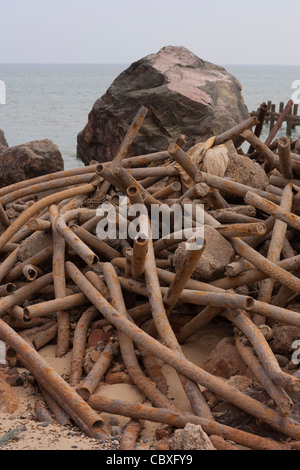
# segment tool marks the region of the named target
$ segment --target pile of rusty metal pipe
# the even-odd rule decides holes
[[[252,449],[283,450],[297,448],[300,437],[300,424],[290,417],[294,407],[293,395],[300,391],[300,380],[280,366],[265,331],[272,331],[274,325],[300,327],[300,314],[290,307],[291,300],[300,295],[299,214],[300,187],[297,180],[300,162],[292,152],[288,140],[279,138],[276,154],[251,131],[259,123],[255,117],[216,137],[216,144],[248,141],[252,149],[260,153],[271,168],[268,180],[273,188],[257,189],[227,178],[204,173],[192,163],[183,148],[175,144],[157,153],[126,158],[127,153],[145,118],[147,110],[142,106],[130,127],[113,161],[42,176],[0,189],[0,254],[0,339],[7,343],[7,359],[11,367],[24,366],[34,375],[44,401],[60,424],[74,423],[89,436],[104,440],[108,437],[103,425],[102,412],[129,417],[120,448],[133,448],[147,420],[175,427],[183,427],[188,423],[200,424],[220,449],[242,446]],[[185,356],[185,343],[211,321],[217,330],[220,322],[231,326],[237,350],[254,379],[270,398],[266,405],[195,364]],[[230,244],[236,256],[222,273],[208,281],[198,276],[197,269],[210,241],[198,224],[198,217]],[[219,423],[217,415],[210,407],[203,388],[272,429],[272,438],[265,437]],[[112,400],[95,393],[100,385],[113,375],[117,365],[122,365],[118,380],[133,384],[145,398],[144,404]],[[167,365],[176,372],[190,406],[188,413],[175,406],[162,365]],[[70,354],[71,359],[69,376],[62,378],[39,353],[47,345],[55,346],[58,359]],[[174,254],[179,246],[185,248],[179,268],[175,269]],[[182,189],[181,173],[186,172],[193,183],[188,191]],[[99,331],[104,340],[90,346],[90,338]],[[90,367],[85,366],[92,349],[96,358]]]

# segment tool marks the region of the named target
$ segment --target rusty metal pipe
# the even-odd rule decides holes
[[[1,263],[0,268],[0,282],[4,281],[3,280],[8,274],[15,265],[16,264],[18,259],[18,255],[19,247],[12,252],[12,253],[8,255],[6,259]]]
[[[26,225],[31,231],[49,231],[51,228],[51,223],[50,221],[33,218],[29,220]]]
[[[269,214],[274,216],[278,219],[284,222],[297,230],[300,230],[300,217],[284,209],[256,194],[249,190],[245,197],[245,201],[250,203],[259,209]]]
[[[243,360],[249,368],[254,375],[258,381],[264,388],[277,405],[280,412],[284,415],[290,414],[293,408],[293,402],[283,388],[276,386],[269,377],[257,357],[249,347],[244,345],[240,339],[236,337],[236,345],[237,349]]]
[[[93,367],[89,373],[80,384],[77,388],[77,393],[86,401],[88,401],[94,392],[96,390],[110,365],[114,357],[117,353],[119,349],[118,343],[114,343],[110,342],[106,346],[104,350],[99,357],[95,363]]]
[[[33,282],[36,278],[44,273],[42,270],[31,264],[27,264],[23,267],[22,271],[26,279],[31,282],[32,280]]]
[[[286,137],[280,137],[278,140],[278,153],[281,171],[281,173],[284,178],[291,179],[293,178],[293,172],[291,162],[291,151],[290,140]]]
[[[92,306],[87,310],[83,313],[76,326],[75,333],[74,331],[73,347],[72,351],[70,369],[69,384],[73,386],[77,385],[80,381],[82,377],[83,364],[85,349],[86,342],[88,329],[93,321],[99,316],[99,312],[96,308]]]
[[[110,261],[115,258],[121,256],[118,251],[111,247],[106,243],[104,241],[93,235],[83,228],[77,225],[73,224],[70,227],[73,232],[87,245],[91,247],[96,253],[104,257],[105,259]]]
[[[219,227],[216,227],[216,230],[224,236],[229,238],[236,237],[245,237],[251,234],[262,236],[266,234],[267,230],[266,226],[262,223],[249,223],[244,224],[237,224],[223,225]]]
[[[260,281],[270,277],[268,274],[263,272],[259,269],[253,269],[247,272],[231,278],[223,278],[216,281],[211,282],[210,285],[216,287],[224,289],[229,289],[239,287],[251,283]],[[293,271],[299,268],[300,259],[300,255],[275,263],[275,265],[286,271]]]
[[[88,194],[94,191],[97,184],[96,180],[92,183],[86,184],[63,191],[53,194],[42,199],[38,201],[31,206],[23,212],[20,215],[7,229],[0,237],[0,250],[6,245],[24,224],[42,210],[52,204],[54,204],[68,198],[83,194]]]
[[[98,256],[74,233],[66,224],[63,217],[59,216],[55,220],[55,226],[59,235],[63,238],[74,251],[85,261],[88,266],[90,266],[99,262]]]
[[[11,282],[22,276],[23,272],[23,268],[24,269],[26,265],[32,265],[36,267],[38,266],[51,257],[53,253],[53,245],[49,245],[49,246],[39,252],[33,256],[21,263],[20,263],[12,269],[11,269],[6,277],[6,280]]]
[[[143,428],[143,421],[134,420],[130,420],[128,424],[127,424],[122,437],[119,448],[121,451],[130,450],[135,450],[135,444]]]
[[[166,408],[174,408],[169,401],[153,384],[143,373],[136,358],[133,341],[119,329],[118,333],[120,348],[124,363],[132,380],[142,393],[156,406],[162,406]],[[123,317],[129,319],[124,300],[119,280],[113,266],[106,262],[103,266],[103,271],[107,286],[109,291],[111,304]]]
[[[292,421],[279,415],[274,411],[264,405],[236,390],[218,378],[208,373],[202,369],[196,366],[182,356],[152,338],[131,322],[125,318],[107,302],[101,294],[90,284],[82,273],[72,263],[66,262],[66,269],[71,278],[80,288],[101,313],[117,328],[120,329],[136,343],[146,349],[154,355],[173,367],[182,374],[184,374],[195,381],[251,415],[269,424],[274,428],[290,436],[297,440],[300,438],[300,426]]]
[[[163,199],[165,199],[172,194],[181,190],[181,183],[177,181],[174,182],[157,191],[153,193],[153,197],[160,200]]]
[[[7,309],[16,305],[20,305],[26,300],[27,300],[34,295],[43,287],[49,285],[52,281],[53,278],[52,273],[41,277],[34,281],[17,290],[11,294],[4,297],[0,298],[0,318],[6,313]]]
[[[287,224],[279,220],[276,220],[272,234],[272,236],[268,252],[267,257],[270,261],[274,263],[280,261],[280,257],[285,237],[286,236]],[[275,283],[275,279],[270,278],[261,282],[259,291],[258,296],[258,300],[269,304],[271,300],[273,290]],[[292,184],[290,184],[285,187],[282,197],[280,207],[285,211],[290,211],[292,207],[293,199],[293,191]],[[265,318],[260,315],[255,315],[253,320],[256,325],[265,324]]]
[[[5,195],[0,198],[1,203],[5,206],[7,204],[24,197],[30,195],[39,193],[45,191],[57,189],[75,185],[82,184],[90,182],[92,175],[88,174],[83,174],[83,175],[54,179],[50,181],[33,185],[28,185],[24,188],[10,193]]]
[[[109,170],[113,171],[117,167],[122,164],[123,160],[127,153],[135,138],[138,133],[140,128],[142,125],[148,111],[144,106],[141,106],[138,112],[135,116],[124,138],[116,155],[112,161],[109,166]],[[99,193],[103,196],[106,194],[110,186],[110,182],[105,181],[100,185]]]
[[[261,332],[247,316],[241,310],[238,315],[237,312],[232,310],[227,310],[221,314],[230,321],[243,332],[252,344],[265,370],[269,377],[274,383],[290,393],[297,393],[300,389],[300,380],[282,371],[276,359],[265,338]]]
[[[30,305],[24,308],[24,321],[29,320],[33,318],[47,316],[55,314],[60,311],[68,310],[77,306],[81,306],[87,304],[88,302],[87,298],[83,294],[79,293],[63,297],[59,297],[54,300],[47,301],[36,304]]]
[[[101,430],[103,423],[102,419],[95,413],[61,377],[42,357],[15,332],[0,319],[0,338],[5,341],[14,349],[21,359],[27,369],[35,376],[37,380],[54,398],[58,397],[60,400],[60,406],[64,403],[63,407],[68,414],[67,408],[70,408],[82,421],[89,429],[96,432]]]
[[[204,431],[209,435],[220,435],[241,445],[252,448],[256,450],[288,450],[292,448],[289,444],[277,442],[271,439],[261,437],[203,418],[193,415],[194,414],[179,411],[155,408],[141,404],[137,404],[120,400],[115,400],[100,396],[93,396],[89,401],[90,406],[96,410],[129,417],[133,419],[141,419],[166,424],[180,428],[184,428],[186,424],[191,423],[202,426]]]

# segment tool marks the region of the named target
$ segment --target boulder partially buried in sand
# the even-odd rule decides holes
[[[210,226],[205,226],[204,231],[204,235],[206,242],[206,247],[200,259],[192,276],[193,279],[211,281],[224,274],[225,267],[232,261],[235,255],[231,245],[217,230]],[[173,263],[176,271],[178,271],[182,265],[182,260],[184,259],[186,252],[186,243],[181,243],[174,254]]]
[[[227,72],[224,68],[202,60],[184,47],[166,46],[157,53],[149,55],[134,63],[126,70],[118,76],[102,98],[98,99],[89,115],[87,126],[78,135],[78,144],[77,155],[86,165],[92,160],[103,162],[111,160],[115,155],[133,118],[141,105],[146,106],[149,110],[142,127],[130,150],[130,155],[146,154],[167,149],[177,138],[179,134],[185,134],[187,138],[187,148],[214,135],[219,134],[250,117],[241,93],[241,86],[237,79]]]
[[[216,450],[213,446],[207,434],[205,433],[200,425],[196,425],[189,423],[183,429],[179,429],[175,431],[172,437],[169,441],[172,450]]]
[[[64,164],[62,156],[57,146],[51,141],[46,139],[37,141],[30,142],[23,145],[8,148],[4,146],[0,147],[0,187],[12,184],[16,182],[59,171],[64,170]]]

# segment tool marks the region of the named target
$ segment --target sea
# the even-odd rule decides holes
[[[6,104],[0,104],[0,127],[4,132],[9,145],[13,146],[36,140],[48,138],[57,144],[63,156],[66,170],[83,165],[76,157],[77,133],[83,129],[87,122],[89,113],[95,101],[103,95],[117,76],[127,68],[129,64],[94,64],[88,65],[64,64],[0,64],[0,80],[4,82],[6,87]],[[257,109],[262,102],[271,101],[278,106],[280,102],[287,102],[297,90],[292,88],[293,84],[300,90],[300,66],[223,65],[228,72],[232,74],[240,81],[245,102],[250,112]],[[300,138],[300,126],[293,131],[293,139]],[[265,124],[262,137],[268,137],[269,126]],[[285,124],[278,135],[285,135]]]

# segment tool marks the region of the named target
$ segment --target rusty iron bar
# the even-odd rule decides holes
[[[229,238],[236,237],[244,237],[248,236],[252,234],[261,236],[266,235],[267,229],[264,223],[248,223],[244,224],[235,224],[223,225],[219,227],[216,227],[216,230],[224,236]]]
[[[96,170],[96,165],[91,166],[85,166],[68,170],[61,171],[59,172],[51,173],[26,180],[23,180],[5,187],[0,188],[0,198],[10,193],[27,187],[28,186],[32,186],[38,184],[47,182],[58,179],[64,178],[68,178],[74,176],[85,174],[94,174]]]
[[[195,181],[196,175],[200,172],[197,168],[191,161],[184,151],[176,144],[171,144],[168,149],[168,151],[170,155],[183,169],[187,174],[191,178],[196,182],[194,183],[199,183],[200,181]]]
[[[108,303],[100,293],[89,283],[85,277],[76,267],[72,262],[66,262],[66,269],[73,282],[79,286],[82,291],[103,315],[117,328],[121,330],[136,343],[146,349],[154,355],[173,367],[181,373],[200,384],[251,415],[293,438],[299,441],[300,435],[300,426],[287,418],[283,418],[278,413],[246,395],[238,391],[218,378],[210,374],[192,363],[176,352],[171,350],[148,335],[130,321],[124,317]]]
[[[157,152],[145,155],[136,156],[132,157],[127,157],[123,160],[122,165],[125,168],[132,168],[145,166],[152,163],[159,163],[165,160],[169,160],[169,153],[166,151],[160,151],[162,152]],[[109,161],[108,163],[104,163],[104,165],[109,165]]]
[[[144,274],[145,268],[145,264],[146,256],[148,249],[148,240],[143,238],[139,236],[137,236],[134,241],[134,245],[133,245],[131,265],[132,273],[132,277],[137,280]]]
[[[33,281],[39,276],[43,274],[43,271],[35,266],[31,264],[27,264],[23,267],[22,271],[27,281]]]
[[[165,199],[172,194],[181,190],[181,183],[177,181],[174,182],[166,186],[165,187],[154,192],[152,196],[157,199]]]
[[[280,257],[285,237],[286,236],[287,224],[279,220],[276,220],[272,234],[272,236],[268,252],[267,257],[271,262],[275,263],[280,261]],[[258,295],[258,300],[269,304],[271,300],[273,290],[275,283],[275,279],[270,278],[261,282]],[[280,206],[282,210],[286,211],[290,211],[292,207],[293,199],[293,191],[292,184],[288,184],[283,193]],[[255,315],[253,320],[256,325],[265,324],[265,318],[260,315]]]
[[[184,357],[183,353],[168,320],[167,314],[165,308],[156,267],[155,256],[152,239],[151,227],[149,221],[149,227],[150,237],[148,241],[148,249],[145,261],[145,280],[147,293],[152,309],[152,314],[156,330],[161,338],[169,348],[178,353]],[[180,380],[187,396],[191,404],[194,413],[200,416],[211,417],[211,412],[197,384],[181,374],[178,374]]]
[[[145,118],[148,111],[144,106],[141,106],[134,118],[124,138],[116,155],[110,164],[108,169],[112,171],[121,164],[139,131],[143,123]],[[110,182],[104,181],[101,185],[99,190],[99,194],[103,196],[106,194],[110,186]]]
[[[139,390],[157,407],[162,406],[166,408],[173,408],[173,405],[169,401],[153,384],[144,374],[141,369],[136,356],[132,339],[120,330],[117,330],[120,348],[123,360],[130,377]],[[103,266],[103,272],[109,293],[111,305],[125,318],[131,321],[127,311],[118,277],[113,266],[109,263],[105,263]]]
[[[146,178],[154,178],[158,177],[161,179],[171,176],[179,176],[179,172],[174,166],[168,165],[170,166],[154,167],[139,168],[133,169],[128,169],[127,167],[126,171],[133,177],[137,180],[140,180]]]
[[[46,286],[52,283],[53,277],[52,273],[43,276],[32,282],[25,285],[25,286],[18,289],[11,294],[4,297],[0,298],[0,317],[2,317],[10,307],[22,304],[26,300],[27,300],[37,293],[41,288]]]
[[[10,270],[6,277],[6,280],[10,282],[15,280],[17,279],[22,275],[24,267],[27,265],[32,265],[37,267],[38,266],[49,259],[52,256],[53,252],[53,245],[49,245],[49,246],[45,248],[39,252],[28,259],[21,263],[20,263]]]
[[[14,349],[21,359],[26,368],[35,376],[37,380],[51,395],[60,405],[69,414],[67,410],[71,409],[87,427],[89,430],[96,432],[102,430],[103,422],[99,415],[93,411],[51,366],[23,339],[13,330],[0,319],[0,338],[5,341]]]
[[[168,392],[168,384],[156,357],[151,354],[143,348],[139,347],[139,352],[140,352],[145,369],[148,375],[151,379],[156,385],[156,386],[160,392],[167,396]],[[131,314],[130,310],[128,313]]]
[[[261,331],[260,331],[248,317],[248,316],[241,311],[237,312],[233,310],[227,310],[221,314],[230,321],[245,334],[253,346],[266,372],[271,380],[278,386],[291,393],[297,393],[300,389],[300,380],[282,371],[269,345]]]
[[[5,195],[0,198],[1,203],[4,207],[7,204],[24,197],[25,196],[42,193],[43,191],[47,191],[56,189],[65,188],[69,186],[73,186],[78,184],[82,184],[89,183],[93,175],[87,174],[75,176],[70,177],[54,179],[51,181],[46,182],[33,185],[28,185],[24,188],[10,193]]]
[[[261,270],[256,268],[241,274],[232,278],[223,278],[216,281],[211,281],[210,285],[224,289],[228,289],[235,288],[246,285],[250,283],[257,282],[265,279],[271,276]],[[300,259],[300,255],[298,255],[293,258],[283,260],[275,264],[277,266],[281,268],[286,271],[293,271],[299,267]]]
[[[187,198],[192,200],[195,199],[201,199],[205,197],[209,193],[210,189],[207,185],[202,183],[199,183],[194,186],[185,192],[177,201],[178,204],[181,204],[182,201]]]
[[[96,264],[99,260],[98,256],[73,232],[66,224],[62,216],[57,216],[55,219],[55,226],[58,233],[68,244],[86,263],[89,266]]]
[[[96,308],[92,306],[84,312],[77,323],[74,334],[72,354],[71,355],[70,373],[69,378],[69,384],[73,386],[77,385],[81,381],[83,368],[83,364],[86,342],[88,329],[91,324],[99,315],[99,313]]]
[[[39,219],[33,218],[29,220],[26,225],[31,231],[47,231],[51,230],[51,223],[50,221]]]
[[[268,146],[272,143],[275,137],[282,125],[287,116],[291,110],[294,103],[292,100],[289,100],[286,106],[282,112],[280,116],[270,133],[270,134],[265,142],[265,145]]]
[[[264,368],[257,357],[254,353],[251,348],[245,345],[240,338],[236,337],[236,345],[237,349],[243,360],[249,368],[254,375],[258,381],[264,388],[267,392],[269,396],[273,399],[277,406],[280,412],[284,415],[289,415],[292,411],[293,407],[293,403],[291,399],[284,389],[274,384],[267,374]]]
[[[94,192],[98,182],[97,178],[93,183],[86,184],[63,191],[50,195],[38,201],[24,211],[20,215],[7,229],[0,237],[0,248],[1,250],[24,225],[27,221],[33,217],[42,210],[51,205],[61,201],[70,197],[74,197],[78,195],[87,194]]]
[[[8,255],[6,259],[1,263],[0,268],[0,282],[4,281],[3,280],[8,274],[15,265],[16,264],[18,259],[18,255],[19,247],[18,247]]]
[[[280,197],[271,193],[258,189],[227,179],[212,175],[202,172],[198,172],[199,182],[205,183],[209,186],[224,192],[226,194],[234,195],[242,197],[246,197],[245,196],[249,190],[264,197],[267,199],[276,203],[280,203]]]
[[[46,390],[39,384],[39,387],[45,401],[48,407],[51,411],[56,419],[57,423],[63,426],[71,426],[71,422],[68,416],[67,415]]]
[[[110,261],[117,257],[121,257],[120,256],[119,252],[110,246],[104,241],[93,235],[83,228],[75,224],[70,224],[71,229],[79,238],[81,240],[87,245],[91,247],[95,252],[106,259]]]
[[[258,138],[260,138],[260,137],[263,127],[266,117],[268,111],[268,107],[266,103],[262,103],[264,104],[261,104],[259,113],[258,118],[259,123],[256,126],[254,131],[254,135]],[[247,153],[247,155],[248,155],[253,153],[255,149],[254,148],[251,144]]]
[[[291,163],[291,151],[290,140],[286,137],[282,137],[278,139],[278,154],[280,163],[281,173],[284,178],[291,179],[293,178],[293,171]]]
[[[128,424],[127,424],[120,442],[119,450],[124,451],[135,450],[135,444],[144,426],[142,420],[137,420],[131,419],[133,420],[130,420]]]
[[[57,300],[66,296],[66,283],[64,262],[65,260],[65,251],[66,245],[65,240],[59,233],[56,225],[56,221],[59,216],[59,211],[55,205],[51,205],[49,208],[50,219],[52,227],[53,245],[53,257],[52,262],[53,278],[55,298]],[[58,331],[57,336],[56,357],[62,357],[66,355],[69,349],[70,337],[70,327],[69,314],[68,312],[57,309],[57,319]],[[26,319],[24,311],[24,320]]]
[[[11,223],[7,214],[3,207],[3,206],[0,202],[0,222],[3,227],[8,227],[10,224]]]
[[[238,124],[229,130],[223,133],[216,137],[214,144],[214,146],[217,146],[225,143],[238,137],[244,130],[249,129],[259,124],[259,119],[256,117],[252,117]]]
[[[58,326],[56,322],[53,326],[51,326],[46,330],[42,331],[31,337],[31,340],[34,347],[37,351],[42,348],[57,337],[58,330]]]
[[[300,217],[294,214],[293,213],[282,208],[270,201],[268,201],[259,195],[255,194],[250,190],[245,197],[245,201],[247,202],[251,201],[251,204],[257,208],[269,214],[274,216],[278,219],[292,227],[296,229],[296,230],[300,230]]]
[[[106,168],[103,164],[98,164],[100,165],[97,165],[96,173],[102,178],[103,178],[106,183],[112,185],[117,189],[121,190],[124,194],[126,190],[126,188],[118,179],[110,169]],[[102,195],[102,193],[99,196],[101,200],[105,195],[106,194]]]
[[[181,267],[177,272],[174,279],[171,284],[163,298],[164,303],[166,308],[166,313],[168,317],[174,308],[182,293],[188,281],[192,275],[206,247],[206,240],[204,239],[200,245],[199,243],[199,249],[192,249],[187,251]],[[187,243],[197,243],[198,241],[197,234]]]
[[[94,395],[89,401],[90,406],[96,410],[113,414],[129,417],[133,419],[141,419],[154,422],[163,423],[180,428],[184,428],[186,424],[191,423],[202,426],[204,431],[209,435],[217,435],[233,441],[238,444],[257,450],[289,450],[292,448],[290,444],[275,441],[271,439],[258,436],[203,418],[194,415],[190,413],[153,407],[121,400],[115,400],[100,396]]]
[[[76,390],[79,395],[87,402],[99,385],[106,372],[110,365],[114,357],[117,353],[119,349],[118,342],[109,342],[95,363],[91,370],[88,374],[80,383]]]
[[[73,294],[68,296],[62,297],[57,297],[56,299],[30,305],[24,308],[24,320],[26,321],[38,317],[50,316],[55,314],[60,311],[64,311],[79,306],[86,305],[88,302],[87,298],[81,293],[77,294]]]

